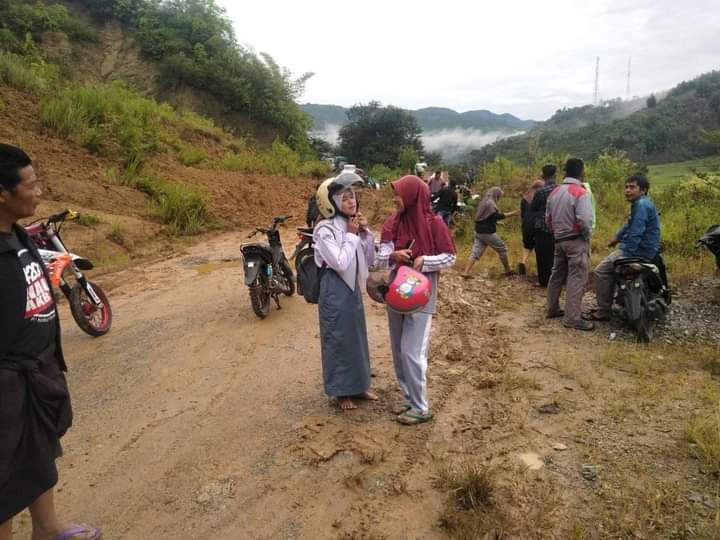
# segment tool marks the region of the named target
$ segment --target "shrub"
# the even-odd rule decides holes
[[[0,83],[23,91],[32,92],[43,92],[48,86],[48,82],[42,77],[42,69],[38,68],[33,69],[32,65],[28,61],[22,57],[11,53],[0,52]]]
[[[121,246],[125,246],[125,237],[124,232],[120,224],[113,224],[110,232],[108,235],[108,239],[113,242]]]
[[[399,169],[394,169],[382,164],[372,166],[369,171],[369,176],[384,183],[395,180],[401,177],[404,173]]]
[[[206,160],[208,156],[207,152],[203,149],[190,146],[186,146],[181,149],[179,157],[182,163],[187,166],[193,166],[198,164]]]
[[[101,222],[100,218],[96,215],[91,213],[80,213],[77,218],[76,221],[79,225],[87,227],[91,227],[96,225]]]
[[[156,197],[159,207],[159,212],[164,222],[170,226],[175,233],[188,235],[197,234],[203,230],[207,223],[209,214],[207,198],[205,194],[198,190],[181,184],[169,183],[163,183]]]

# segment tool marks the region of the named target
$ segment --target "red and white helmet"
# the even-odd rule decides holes
[[[426,306],[432,294],[432,283],[425,275],[408,266],[400,266],[394,273],[387,287],[387,291],[384,295],[385,302],[389,308],[398,313],[407,314],[418,312]]]

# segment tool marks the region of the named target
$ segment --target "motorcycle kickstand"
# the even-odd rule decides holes
[[[278,295],[274,295],[273,298],[276,304],[278,310],[281,310],[282,308],[279,299]]]

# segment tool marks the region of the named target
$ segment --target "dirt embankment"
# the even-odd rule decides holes
[[[24,148],[32,157],[38,173],[44,184],[44,201],[38,209],[37,218],[68,208],[99,218],[88,224],[68,223],[65,227],[65,241],[72,249],[94,260],[101,273],[167,255],[185,247],[198,238],[178,238],[166,233],[148,196],[138,190],[121,184],[118,178],[118,159],[96,155],[43,129],[39,121],[40,102],[36,97],[3,87],[0,96],[6,107],[0,111],[0,140]],[[295,217],[292,224],[303,225],[307,199],[316,183],[311,179],[274,177],[186,167],[168,154],[157,154],[150,157],[143,170],[156,177],[201,188],[208,195],[212,220],[209,230],[246,228],[254,226],[267,226],[274,215],[289,214]],[[220,156],[224,151],[221,145],[204,140],[197,142],[212,156]]]

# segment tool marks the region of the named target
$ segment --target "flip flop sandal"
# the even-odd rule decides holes
[[[433,418],[433,413],[430,411],[424,415],[420,415],[414,414],[409,410],[397,416],[397,421],[402,424],[407,425],[415,425],[427,422]]]
[[[81,535],[87,535],[83,540],[100,540],[102,537],[101,529],[93,526],[82,524],[74,525],[69,528],[56,537],[56,540],[70,540]]]
[[[408,402],[404,402],[397,405],[393,408],[392,412],[397,415],[400,415],[408,411],[412,408],[411,404]]]

